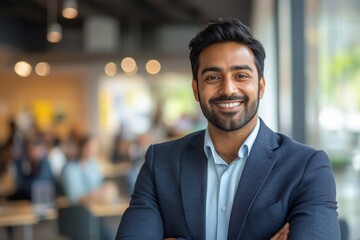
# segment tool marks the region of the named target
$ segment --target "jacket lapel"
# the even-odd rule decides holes
[[[188,148],[184,153],[181,160],[181,189],[182,199],[187,226],[191,235],[191,239],[205,239],[205,209],[206,203],[207,159],[203,149],[204,137],[204,131],[201,133],[194,137]]]
[[[238,185],[237,191],[235,195],[229,224],[228,239],[239,239],[248,214],[253,202],[266,180],[271,170],[276,162],[276,155],[272,150],[278,146],[274,133],[261,121],[261,124],[259,132],[243,170],[243,172]]]

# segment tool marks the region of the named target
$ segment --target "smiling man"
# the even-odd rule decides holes
[[[186,136],[180,139],[150,146],[146,155],[146,160],[139,174],[129,207],[124,214],[117,233],[117,239],[185,239],[230,240],[297,239],[340,240],[334,176],[327,155],[323,152],[298,143],[283,135],[270,130],[258,116],[258,107],[265,90],[265,79],[263,75],[265,52],[260,42],[253,38],[248,27],[236,19],[218,19],[210,22],[190,43],[190,58],[193,76],[192,85],[194,96],[208,122],[206,129]]]

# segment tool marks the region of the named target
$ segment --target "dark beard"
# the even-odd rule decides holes
[[[224,113],[214,112],[211,108],[207,108],[202,102],[200,97],[200,93],[198,90],[198,96],[201,109],[204,115],[207,119],[210,122],[216,127],[222,130],[227,131],[233,131],[237,130],[241,128],[251,121],[257,113],[259,105],[260,97],[259,99],[260,89],[260,81],[258,87],[258,93],[257,100],[252,103],[249,102],[249,98],[246,96],[233,95],[229,96],[220,96],[209,100],[209,106],[213,106],[215,101],[228,101],[239,100],[243,101],[244,108],[244,112],[228,112]],[[238,115],[238,117],[235,116]]]

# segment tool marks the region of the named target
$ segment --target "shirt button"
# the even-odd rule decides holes
[[[222,212],[223,210],[223,213],[226,209],[226,207],[224,205],[221,209]]]

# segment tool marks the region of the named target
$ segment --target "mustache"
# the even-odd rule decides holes
[[[222,96],[215,97],[210,99],[209,102],[211,103],[225,101],[232,101],[236,100],[243,101],[247,101],[248,99],[248,97],[247,96],[235,95],[228,96],[224,95],[220,95]]]

